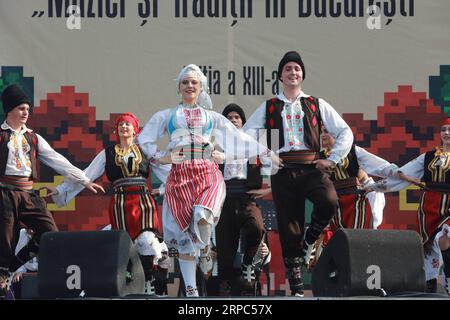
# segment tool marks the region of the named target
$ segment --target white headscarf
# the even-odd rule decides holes
[[[207,78],[198,66],[194,64],[189,64],[182,69],[177,78],[177,89],[179,89],[180,83],[188,74],[193,74],[200,81],[201,85],[201,91],[199,95],[197,100],[197,104],[206,109],[212,109],[212,102],[208,92],[209,89],[207,83]]]

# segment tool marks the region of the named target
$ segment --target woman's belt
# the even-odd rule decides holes
[[[184,160],[201,159],[211,159],[212,157],[211,158],[212,151],[210,146],[206,144],[204,145],[195,145],[179,147],[175,148],[172,152],[178,152],[179,154],[184,156]]]
[[[126,186],[147,186],[147,183],[145,178],[141,177],[129,177],[125,178],[122,178],[114,181],[113,184],[113,189]]]
[[[33,189],[33,179],[32,181],[29,177],[9,176],[0,176],[0,185],[7,188],[12,189],[19,189],[29,191]]]
[[[333,182],[335,188],[338,195],[355,194],[364,194],[365,190],[359,188],[359,186],[358,179],[355,177],[351,177],[346,179],[337,180]]]
[[[450,194],[450,184],[446,183],[428,182],[425,184],[424,190],[427,191],[443,193],[447,193]]]

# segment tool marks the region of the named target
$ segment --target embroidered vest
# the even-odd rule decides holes
[[[30,147],[30,157],[32,172],[32,180],[38,180],[38,175],[36,163],[37,156],[38,150],[37,135],[33,132],[25,132],[24,136]],[[10,130],[6,130],[0,129],[0,174],[5,175],[6,168],[7,162],[7,158],[9,154],[9,150],[7,145],[10,140],[11,132]]]
[[[149,166],[149,160],[146,159],[140,147],[134,144],[132,147],[135,153],[135,157],[129,157],[127,165],[123,162],[120,156],[116,152],[115,146],[112,146],[105,149],[106,160],[105,169],[106,174],[109,180],[112,182],[122,178],[133,177],[141,177],[148,178],[150,173]]]
[[[311,96],[307,98],[303,97],[300,99],[303,113],[304,112],[303,124],[304,128],[304,143],[310,150],[318,152],[320,151],[320,136],[322,129],[322,124],[318,98],[317,98]],[[284,140],[284,135],[283,120],[281,115],[284,106],[284,102],[278,98],[274,98],[266,101],[266,116],[267,142],[268,148],[271,149],[272,143],[272,130],[275,129],[279,130],[279,147],[281,148],[285,145]]]
[[[426,152],[424,162],[424,174],[423,179],[425,183],[433,182],[436,183],[450,183],[450,157],[444,156],[446,155],[440,156],[435,156],[436,151],[430,151]]]
[[[347,156],[337,164],[335,169],[332,172],[332,177],[331,177],[333,181],[339,180],[343,180],[349,178],[358,177],[359,168],[360,168],[357,158],[355,150],[355,144],[353,144]]]

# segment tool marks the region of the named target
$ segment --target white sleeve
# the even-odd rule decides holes
[[[250,117],[246,122],[242,129],[242,131],[243,131],[255,139],[259,141],[264,130],[260,129],[265,129],[266,125],[266,102],[263,102]]]
[[[65,205],[84,189],[84,185],[79,184],[69,180],[58,186],[55,188],[59,191],[57,195],[52,196],[53,200],[57,205],[59,207],[65,206]],[[86,175],[91,181],[95,181],[97,179],[102,176],[105,170],[106,159],[105,150],[102,150],[94,159],[88,167],[83,171]]]
[[[63,156],[54,150],[42,136],[36,134],[37,138],[38,148],[38,155],[39,159],[46,165],[53,169],[58,173],[62,175],[67,179],[74,182],[79,183],[84,185],[89,182],[89,178],[85,174],[83,171],[74,166]]]
[[[227,118],[217,112],[211,111],[211,116],[213,117],[215,124],[214,129],[215,142],[224,150],[225,156],[225,160],[230,162],[237,159],[243,159],[256,158],[257,155],[265,159],[270,154],[270,150],[266,147],[256,141],[254,138],[247,134],[242,130],[237,129]]]
[[[171,168],[171,164],[161,164],[157,163],[154,161],[150,161],[150,166],[152,171],[163,184],[165,184],[167,180],[167,178],[170,172]]]
[[[355,146],[355,152],[360,166],[367,174],[383,178],[393,176],[396,172],[398,170],[398,166],[387,161],[373,154],[362,148]]]
[[[348,125],[335,110],[335,109],[324,100],[319,98],[319,107],[321,115],[322,120],[327,131],[332,134],[336,141],[336,142],[331,151],[331,153],[328,159],[338,164],[342,159],[346,157],[350,150],[353,143],[353,133]]]
[[[372,226],[373,229],[377,229],[379,225],[381,225],[383,218],[383,212],[385,205],[385,197],[383,193],[373,191],[371,192],[370,192],[366,195],[369,202],[371,208],[373,221]]]
[[[137,139],[140,146],[144,153],[149,159],[153,158],[158,159],[164,156],[164,153],[160,151],[156,143],[158,139],[164,136],[165,134],[170,113],[170,108],[165,110],[155,113],[146,124],[143,129],[139,134]]]
[[[162,183],[158,188],[160,193],[160,196],[164,195],[165,191],[165,187],[168,175],[169,175],[171,168],[171,164],[163,164],[155,163],[154,161],[150,161],[151,170],[157,177]]]
[[[397,174],[380,181],[375,184],[375,190],[382,192],[393,192],[401,190],[409,186],[410,183],[399,178]],[[424,164],[425,154],[420,155],[420,156],[401,167],[397,170],[403,172],[407,176],[418,179],[422,179],[424,172]]]

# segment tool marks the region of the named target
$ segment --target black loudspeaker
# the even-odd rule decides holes
[[[314,296],[321,297],[368,296],[378,296],[393,295],[403,292],[424,292],[426,284],[423,264],[424,258],[422,246],[419,235],[413,231],[383,230],[340,229],[333,236],[323,251],[312,273],[312,288]]]
[[[120,297],[130,294],[144,294],[144,273],[138,253],[127,232],[123,231],[89,231],[87,232],[50,232],[43,235],[40,242],[38,277],[39,294],[41,298],[66,298],[87,297]]]
[[[37,299],[39,298],[38,287],[38,277],[36,273],[24,273],[22,279],[20,283],[21,288],[20,289],[20,297],[15,296],[17,297],[15,298],[26,299]]]

